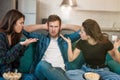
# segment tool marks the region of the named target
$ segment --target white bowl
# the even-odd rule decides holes
[[[4,79],[7,80],[19,80],[21,78],[22,74],[21,73],[17,73],[9,72],[8,73],[4,73],[3,76]]]
[[[92,72],[88,72],[84,74],[84,76],[86,80],[99,80],[100,79],[100,75],[98,73]]]

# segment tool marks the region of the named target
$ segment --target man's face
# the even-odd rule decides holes
[[[49,24],[48,28],[50,36],[55,38],[58,37],[60,30],[60,25],[59,21],[51,21],[53,22],[49,22]]]

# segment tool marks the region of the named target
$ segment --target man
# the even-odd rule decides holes
[[[75,31],[77,31],[71,34],[66,34],[65,37],[69,37],[71,40],[71,42],[73,42],[77,41],[80,37],[79,32],[80,26],[74,25],[62,25],[62,28],[61,25],[61,20],[59,16],[55,15],[50,15],[48,18],[47,24],[47,28],[46,25],[37,25],[26,27],[24,27],[25,31],[23,31],[24,35],[29,38],[38,38],[38,41],[36,45],[37,46],[36,50],[37,54],[36,57],[37,55],[35,62],[37,65],[35,71],[35,77],[36,75],[37,79],[42,80],[69,80],[66,75],[65,73],[65,69],[66,70],[68,66],[68,62],[67,49],[68,47],[66,42],[59,36],[61,29],[69,29]],[[47,29],[49,34],[47,35],[32,33],[27,33],[35,30],[39,30],[37,29]],[[29,32],[25,32],[27,31],[28,31]]]

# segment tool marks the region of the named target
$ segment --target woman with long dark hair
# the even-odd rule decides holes
[[[64,36],[61,35],[61,37],[63,37],[63,38],[68,44],[68,57],[69,61],[72,61],[76,59],[81,52],[82,52],[85,60],[85,64],[82,66],[81,70],[71,70],[67,72],[67,74],[70,79],[71,80],[84,80],[84,78],[82,77],[85,72],[94,72],[98,73],[101,77],[102,80],[120,80],[120,76],[115,73],[111,72],[107,66],[106,62],[105,64],[106,54],[109,53],[114,60],[120,63],[120,54],[118,50],[118,48],[120,44],[120,40],[116,41],[115,41],[114,45],[110,42],[108,38],[106,38],[101,31],[101,30],[98,24],[95,20],[89,19],[88,19],[86,20],[82,23],[82,25],[80,33],[81,38],[78,42],[74,50],[75,51],[72,51],[71,44],[71,40],[69,38],[65,38]],[[75,71],[75,75],[73,76],[69,75],[72,73],[73,75]],[[79,78],[76,78],[77,77]]]
[[[13,10],[15,9],[8,11],[0,23],[0,76],[2,76],[4,72],[13,71],[19,67],[19,62],[20,58],[25,54],[23,54],[25,50],[26,46],[33,42],[35,42],[38,40],[36,39],[26,39],[25,41],[21,42],[20,43],[20,39],[22,35],[22,31],[24,24],[25,17],[22,13],[17,10]]]

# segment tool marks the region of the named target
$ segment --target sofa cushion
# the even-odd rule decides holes
[[[107,53],[106,57],[106,61],[108,61],[113,60],[109,53]]]
[[[35,48],[34,45],[36,44],[32,43],[31,43],[26,50],[24,54],[24,56],[22,56],[21,60],[20,58],[20,64],[19,71],[23,73],[29,73],[31,66],[33,62],[33,57],[35,52]]]
[[[82,51],[80,54],[74,61],[70,62],[69,63],[68,69],[67,70],[80,69],[84,63],[85,62],[84,59]],[[72,46],[73,51],[77,42],[74,42],[72,45]]]
[[[83,57],[83,53],[79,53],[81,54],[74,60],[75,61],[69,62],[68,70],[79,69],[81,68],[84,63],[85,62]]]

